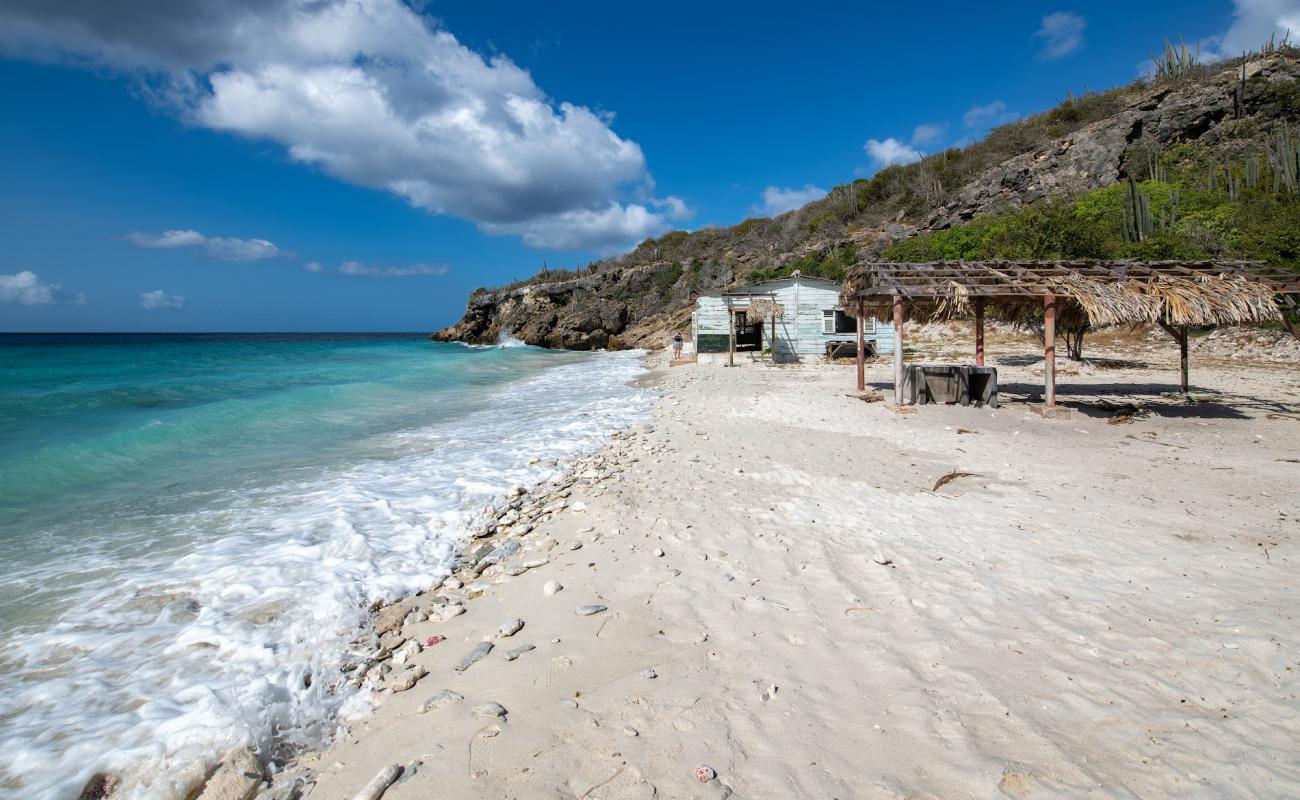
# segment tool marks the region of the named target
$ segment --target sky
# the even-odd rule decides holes
[[[833,186],[980,137],[994,126],[1051,107],[1068,94],[1132,82],[1167,36],[1195,44],[1207,60],[1258,48],[1275,31],[1300,30],[1300,0],[1223,0],[870,4],[661,2],[649,5],[375,0],[2,0],[0,15],[0,331],[431,331],[459,319],[470,291],[528,276],[543,266],[572,267],[629,249],[648,236],[780,213],[817,198]]]

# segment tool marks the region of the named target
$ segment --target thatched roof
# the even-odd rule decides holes
[[[784,318],[784,306],[768,298],[755,298],[750,301],[746,310],[747,314],[747,320],[750,324],[765,322],[769,320]]]
[[[871,314],[886,319],[891,313],[893,295],[900,295],[913,312],[943,319],[968,314],[973,299],[982,298],[987,307],[1014,316],[1042,306],[1043,294],[1056,294],[1060,317],[1083,317],[1094,326],[1162,322],[1172,325],[1234,324],[1280,320],[1281,314],[1277,301],[1280,294],[1300,293],[1300,276],[1252,262],[1188,261],[1012,261],[904,263],[879,261],[864,262],[848,270],[840,301],[847,309],[862,300]]]

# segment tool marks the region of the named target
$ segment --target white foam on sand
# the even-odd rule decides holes
[[[470,518],[512,486],[536,484],[557,472],[555,464],[599,445],[611,432],[648,414],[651,398],[628,384],[641,370],[637,353],[623,352],[559,366],[496,391],[472,414],[424,429],[386,435],[391,458],[370,460],[302,480],[248,492],[175,520],[177,544],[145,557],[110,562],[93,554],[82,568],[99,574],[77,590],[76,603],[51,627],[14,638],[0,658],[0,785],[26,798],[74,797],[89,776],[100,769],[124,774],[122,798],[165,797],[180,793],[218,754],[235,745],[250,744],[265,756],[293,746],[319,746],[333,734],[338,718],[364,709],[368,700],[356,690],[339,690],[341,664],[348,644],[366,632],[369,605],[423,590],[447,573]]]

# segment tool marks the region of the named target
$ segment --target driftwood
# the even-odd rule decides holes
[[[936,482],[932,491],[936,491],[948,483],[958,478],[967,477],[978,477],[978,474],[975,473],[956,471],[955,470],[940,477]]]
[[[400,777],[404,768],[398,764],[392,764],[380,770],[378,774],[359,792],[354,796],[353,800],[379,800],[390,786]]]

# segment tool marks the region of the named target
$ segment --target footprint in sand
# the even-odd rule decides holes
[[[572,666],[572,662],[569,658],[562,656],[557,656],[550,661],[537,679],[534,680],[533,685],[539,688],[549,687]]]

